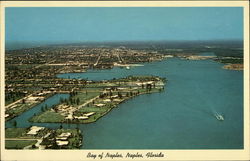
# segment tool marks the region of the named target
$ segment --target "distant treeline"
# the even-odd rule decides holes
[[[99,42],[69,42],[65,43],[55,42],[40,42],[42,43],[36,42],[37,43],[31,42],[33,43],[25,42],[6,42],[6,49],[9,50],[14,50],[27,48],[42,47],[74,47],[108,47],[106,48],[113,47],[122,47],[134,49],[159,49],[174,48],[183,49],[194,48],[198,48],[206,46],[213,46],[225,48],[243,48],[243,40],[171,40],[165,40],[161,41],[121,41]]]

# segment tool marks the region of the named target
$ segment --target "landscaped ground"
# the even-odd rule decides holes
[[[16,138],[24,136],[26,136],[27,130],[26,128],[9,128],[5,130],[5,137],[8,138]]]
[[[119,79],[106,82],[101,82],[91,83],[91,85],[88,85],[88,89],[78,91],[74,91],[70,92],[70,97],[67,99],[61,99],[60,104],[48,110],[37,115],[32,117],[29,121],[34,122],[53,122],[58,123],[62,122],[69,123],[89,123],[94,122],[98,119],[103,116],[119,104],[138,95],[150,93],[159,92],[164,89],[164,79],[159,77],[151,76],[131,76]]]
[[[6,129],[5,138],[5,143],[6,141],[5,148],[8,149],[60,149],[78,149],[82,144],[82,135],[80,130],[78,129],[57,129],[55,130],[42,127],[34,127],[36,128],[40,128],[42,129],[34,133],[30,133],[32,127],[29,128],[8,128]],[[69,136],[63,137],[63,138],[59,136],[64,133],[68,133]],[[60,141],[64,143],[64,145],[59,145]]]
[[[63,122],[64,118],[65,117],[60,114],[50,110],[48,111],[46,111],[42,113],[39,115],[33,117],[28,121],[35,122],[46,122],[50,123],[55,122]]]
[[[7,121],[19,115],[33,107],[38,104],[45,99],[51,96],[53,94],[49,93],[47,93],[42,96],[37,97],[33,97],[32,95],[27,96],[21,99],[20,99],[13,103],[13,102],[7,105],[6,108],[7,106],[5,113],[5,121]],[[31,100],[28,99],[32,99],[32,97],[37,99]]]
[[[6,149],[22,149],[28,146],[31,146],[36,144],[37,142],[37,140],[5,140],[5,145]]]

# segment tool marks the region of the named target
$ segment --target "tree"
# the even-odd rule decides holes
[[[76,101],[77,105],[79,105],[80,101],[80,99],[78,97]]]
[[[64,101],[64,100],[61,96],[60,98],[60,103],[63,103]]]
[[[73,100],[71,96],[69,100],[71,105],[72,103],[73,105]]]
[[[17,122],[18,121],[14,120],[13,125],[15,127],[17,127]]]
[[[146,86],[146,90],[147,88],[150,92],[152,88],[152,85],[151,84],[147,84]]]
[[[118,93],[118,97],[121,99],[122,99],[122,95],[119,91]]]
[[[41,109],[42,112],[46,111],[44,110],[44,106],[42,106]]]

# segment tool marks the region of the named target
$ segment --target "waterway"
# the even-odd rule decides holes
[[[130,75],[154,75],[164,77],[168,79],[164,92],[138,96],[121,104],[106,115],[94,123],[88,124],[71,125],[63,124],[64,128],[72,128],[79,127],[83,133],[84,139],[83,149],[239,149],[243,148],[243,72],[222,69],[223,64],[210,60],[202,60],[198,61],[184,60],[176,58],[172,58],[159,62],[147,63],[143,66],[133,67],[129,70],[123,68],[117,67],[110,70],[90,70],[85,73],[79,73],[61,74],[57,77],[66,78],[87,78],[90,80],[97,80],[118,78]],[[26,127],[32,124],[25,120],[41,110],[41,105],[39,105],[16,118],[18,127]],[[44,102],[50,106],[57,103],[61,97],[69,97],[65,93],[51,97]],[[58,128],[61,124],[51,124],[33,123],[32,125],[44,126],[54,128]],[[225,121],[218,121],[214,115],[216,113],[223,114]],[[11,121],[6,123],[7,128],[12,126]]]

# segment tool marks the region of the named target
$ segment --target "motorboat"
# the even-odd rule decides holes
[[[223,116],[219,114],[215,114],[216,119],[220,121],[223,121],[224,119],[224,117]]]

